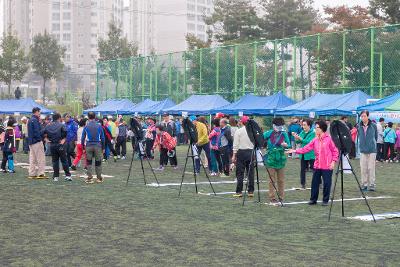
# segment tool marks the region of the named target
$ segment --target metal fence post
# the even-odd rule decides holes
[[[322,34],[318,33],[317,38],[317,57],[318,55],[317,60],[317,90],[319,90],[320,86],[320,40],[321,35]]]
[[[216,53],[216,91],[218,94],[219,90],[219,79],[220,71],[219,73],[220,63],[220,49],[218,46]]]
[[[202,92],[202,69],[203,65],[202,67],[203,61],[203,48],[201,48],[199,54],[200,52],[200,60],[199,79],[200,79],[199,82],[199,91],[201,95]]]
[[[277,90],[278,84],[278,70],[277,53],[277,40],[274,40],[274,92],[278,91]]]
[[[184,52],[184,96],[186,100],[187,94],[187,59],[186,52]]]
[[[374,49],[375,43],[374,45],[375,37],[375,28],[370,28],[370,95],[373,96],[374,96],[374,53],[375,55]]]
[[[237,92],[238,88],[238,84],[237,80],[238,76],[238,45],[235,45],[234,50],[234,100],[236,100]]]
[[[133,87],[134,89],[133,84],[133,58],[130,58],[130,78],[129,93],[129,97],[132,102],[133,96]]]
[[[257,42],[254,42],[253,60],[253,93],[256,94],[257,90],[257,52],[258,46]]]
[[[171,95],[172,87],[172,54],[170,53],[167,55],[169,56],[169,60],[168,75],[168,95]]]
[[[297,39],[295,36],[293,39],[293,79],[292,94],[292,98],[295,98],[296,89],[297,79],[297,71],[296,67],[297,63]]]
[[[157,102],[158,98],[158,71],[157,58],[156,56],[154,60],[155,68],[155,99]]]
[[[141,99],[143,100],[144,93],[145,89],[145,57],[142,57],[142,81],[141,88],[142,94],[141,92],[142,96]]]
[[[343,93],[345,93],[346,77],[345,69],[346,63],[346,36],[347,32],[345,31],[344,30],[342,37],[342,83]]]
[[[100,62],[97,62],[96,65],[97,72],[96,75],[96,105],[100,104],[99,103],[99,85],[100,81],[99,76],[99,68]]]

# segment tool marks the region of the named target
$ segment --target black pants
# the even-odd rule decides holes
[[[146,150],[145,149],[146,157],[149,159],[154,159],[154,157],[152,153],[152,149],[154,144],[154,140],[152,139],[147,138],[145,142]]]
[[[384,151],[384,144],[377,143],[377,158],[375,158],[379,161],[381,161],[385,159],[384,153],[383,149]]]
[[[243,189],[243,182],[244,176],[248,174],[249,172],[248,183],[248,192],[252,193],[253,191],[254,193],[254,164],[249,164],[251,163],[251,159],[253,155],[253,150],[238,150],[236,157],[236,170],[237,182],[236,193],[241,193]]]
[[[8,161],[8,169],[11,171],[15,171],[13,155],[13,153],[9,151],[3,151],[3,156],[1,164],[1,169],[6,170],[6,165]]]
[[[223,171],[225,175],[229,176],[230,170],[230,161],[231,155],[229,147],[221,147],[220,150],[220,154],[222,162],[223,167]]]
[[[383,148],[384,153],[384,157],[381,159],[390,160],[388,159],[393,160],[394,160],[395,153],[394,152],[394,143],[390,143],[386,142],[384,144],[384,150]],[[390,157],[388,154],[390,148]]]
[[[54,170],[53,177],[59,177],[59,170],[60,168],[59,165],[60,160],[65,174],[67,176],[71,176],[69,169],[68,161],[67,160],[66,145],[56,144],[50,144],[50,149],[52,158],[53,172]]]
[[[329,202],[330,190],[331,192],[332,177],[333,171],[331,170],[327,170],[315,169],[314,172],[312,180],[311,195],[310,201],[316,202],[318,199],[319,193],[319,189],[321,182],[321,177],[323,180],[323,202]]]
[[[117,136],[116,151],[117,155],[120,155],[124,157],[126,156],[126,141],[127,143],[126,137],[120,136],[118,138]]]
[[[66,142],[65,146],[66,150],[67,160],[69,168],[70,167],[72,166],[72,162],[75,158],[76,157],[75,148],[75,142],[73,141],[69,142]]]
[[[165,148],[161,148],[160,153],[160,166],[166,166],[168,163],[169,160],[171,166],[177,166],[177,160],[176,153],[176,149],[174,149],[175,153],[174,157],[169,157],[168,154],[168,150]]]
[[[301,167],[300,180],[300,184],[303,186],[307,185],[306,184],[306,171],[310,165],[312,170],[313,169],[314,163],[314,159],[308,160],[304,160],[304,156],[302,154],[301,159]]]

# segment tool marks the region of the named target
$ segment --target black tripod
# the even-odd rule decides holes
[[[251,160],[249,165],[249,169],[246,176],[247,176],[247,180],[245,190],[245,192],[247,192],[250,174],[252,166],[255,170],[257,187],[258,195],[258,203],[261,203],[260,196],[260,188],[259,183],[260,185],[259,177],[259,173],[257,155],[260,155],[262,158],[262,153],[256,146],[253,148]],[[264,163],[263,163],[267,171],[269,178],[270,179],[275,191],[279,201],[279,202],[282,208],[283,207],[283,203],[275,184],[269,171],[267,167]],[[244,206],[246,195],[245,193],[243,196],[243,200],[242,205]]]
[[[197,148],[191,141],[187,151],[185,163],[182,175],[182,178],[181,182],[178,196],[180,197],[181,193],[181,191],[185,175],[188,162],[189,158],[193,159],[192,160],[193,166],[193,173],[194,177],[196,194],[198,193],[197,179],[197,175],[195,167],[195,158],[198,157],[200,161],[200,164],[203,168],[203,170],[209,182],[211,189],[216,197],[216,193],[213,187],[212,183],[206,170],[204,166],[200,156],[198,153]]]
[[[349,159],[347,155],[341,150],[340,151],[339,156],[340,154],[339,162],[336,170],[335,177],[336,175],[335,180],[334,188],[332,194],[328,220],[329,222],[331,218],[331,214],[334,200],[336,187],[338,179],[340,172],[341,188],[341,205],[342,217],[346,216],[345,215],[344,210],[344,183],[343,176],[344,178],[343,157],[347,158],[350,168],[349,170],[351,171],[356,181],[361,194],[364,199],[366,204],[373,219],[376,224],[376,221],[373,213],[365,195],[363,191],[362,190],[360,183],[356,175]]]
[[[143,162],[143,158],[145,155],[143,146],[142,142],[139,141],[138,143],[138,147],[139,155],[141,166],[142,172],[143,174],[144,184],[147,185],[146,177]],[[128,174],[126,185],[128,185],[131,173],[132,168],[133,166],[133,162],[135,154],[135,150],[133,150],[132,157]],[[153,169],[149,159],[146,156],[146,161],[147,161],[154,177],[159,187],[159,182]]]

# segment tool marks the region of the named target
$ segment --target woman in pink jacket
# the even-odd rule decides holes
[[[321,176],[323,179],[323,201],[322,206],[327,206],[328,205],[331,188],[333,171],[335,164],[338,160],[339,154],[338,150],[330,136],[326,133],[328,125],[323,121],[319,121],[315,123],[316,137],[308,144],[302,148],[294,150],[292,149],[285,153],[289,153],[304,154],[314,149],[316,159],[314,163],[314,172],[312,180],[311,197],[308,205],[314,205],[317,203],[319,192],[319,186],[321,183]]]

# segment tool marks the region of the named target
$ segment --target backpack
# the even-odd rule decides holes
[[[264,145],[264,139],[262,130],[258,123],[253,120],[249,120],[247,124],[246,125],[246,130],[249,138],[252,143],[258,148],[262,148]]]

